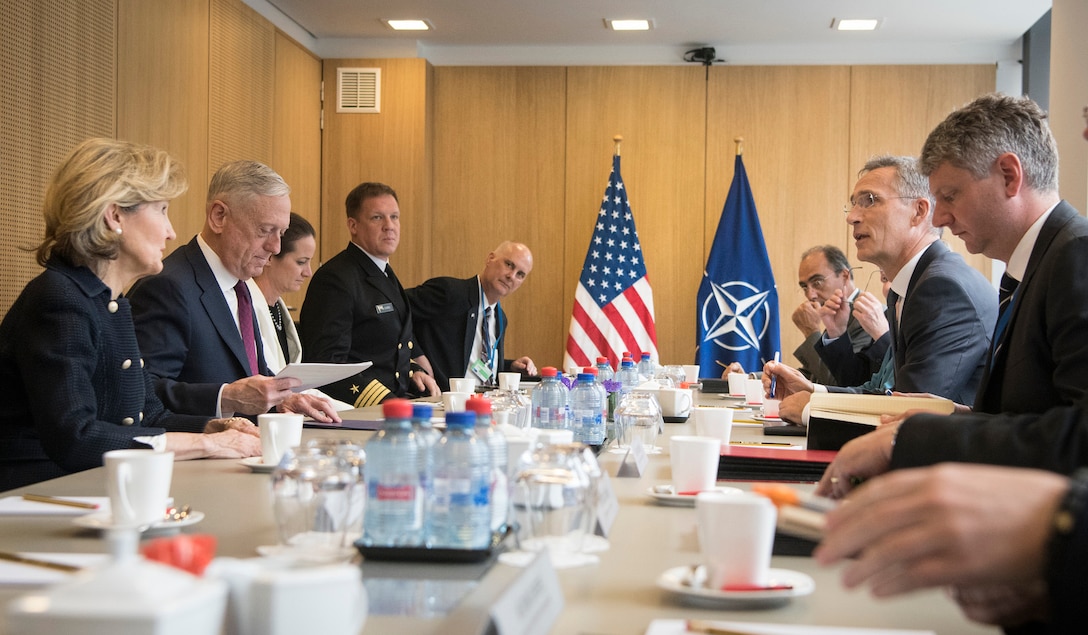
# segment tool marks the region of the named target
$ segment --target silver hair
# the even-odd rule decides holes
[[[1056,142],[1047,122],[1047,114],[1029,97],[1014,97],[998,93],[993,93],[978,98],[951,114],[930,133],[923,147],[919,161],[920,171],[928,176],[946,162],[955,167],[966,170],[977,180],[988,175],[994,163],[1001,154],[1014,153],[1022,165],[1025,185],[1038,191],[1057,191],[1059,162]]]
[[[218,198],[227,198],[238,197],[245,199],[256,196],[279,197],[289,195],[291,190],[282,177],[268,166],[256,161],[243,160],[226,163],[218,169],[209,184],[207,199],[209,203]]]

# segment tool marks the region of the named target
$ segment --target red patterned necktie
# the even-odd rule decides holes
[[[239,329],[248,359],[250,376],[258,374],[258,362],[254,329],[254,316],[251,296],[247,284],[240,280],[234,288],[237,297]]]

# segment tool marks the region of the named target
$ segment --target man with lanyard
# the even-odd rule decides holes
[[[518,289],[527,277],[533,266],[532,254],[527,245],[506,240],[488,254],[483,270],[479,275],[468,278],[436,277],[406,291],[412,311],[416,335],[422,348],[427,351],[439,387],[448,391],[450,378],[473,377],[478,385],[491,386],[496,384],[497,373],[504,370],[519,371],[533,376],[538,371],[529,356],[511,360],[504,359],[504,337],[508,321],[499,301]]]

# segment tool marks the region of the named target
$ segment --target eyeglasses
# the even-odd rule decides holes
[[[799,282],[799,287],[802,292],[807,292],[809,288],[810,288],[818,292],[822,290],[827,282],[827,277],[818,274],[811,277],[806,281]]]
[[[901,196],[881,197],[869,192],[863,192],[857,198],[851,197],[847,205],[843,205],[843,212],[848,213],[856,207],[862,209],[868,209],[873,207],[879,200],[904,199],[913,199],[918,197],[908,196]]]

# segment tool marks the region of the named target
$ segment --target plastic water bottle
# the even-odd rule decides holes
[[[395,546],[418,546],[424,543],[425,517],[424,502],[426,498],[423,486],[427,479],[425,445],[413,430],[411,420],[414,411],[411,402],[399,398],[383,403],[384,422],[382,429],[366,443],[367,462],[364,469],[368,498],[364,524],[364,543],[370,546],[390,547]]]
[[[606,423],[609,419],[609,413],[608,392],[600,378],[598,369],[592,366],[588,366],[583,369],[583,372],[592,375],[593,379],[593,385],[600,395],[602,402],[602,421]]]
[[[472,412],[446,413],[446,433],[436,447],[434,469],[434,498],[429,547],[474,550],[487,549],[491,541],[490,456],[486,444],[476,436],[474,428],[476,417]]]
[[[547,429],[570,429],[567,416],[568,392],[565,386],[559,381],[557,369],[553,367],[546,367],[541,370],[542,381],[532,390],[532,427]]]
[[[596,361],[597,375],[597,379],[603,384],[604,381],[611,380],[614,378],[614,372],[609,360],[607,357],[597,357]]]
[[[655,376],[656,370],[654,362],[653,362],[649,353],[642,353],[641,360],[638,365],[638,373],[644,381],[651,379]]]
[[[572,416],[572,426],[575,442],[580,442],[590,446],[596,453],[604,443],[604,422],[602,418],[603,405],[600,391],[596,385],[592,374],[586,373],[580,373],[570,395],[570,400]]]
[[[481,395],[476,395],[468,399],[465,410],[476,414],[475,432],[478,438],[484,441],[489,449],[491,476],[491,517],[490,528],[492,532],[501,532],[505,530],[508,520],[510,488],[507,476],[508,456],[508,445],[505,437],[497,428],[493,419],[490,399]]]
[[[621,392],[625,393],[637,388],[640,382],[638,372],[632,359],[628,357],[622,360],[620,369],[616,378],[621,384]]]

